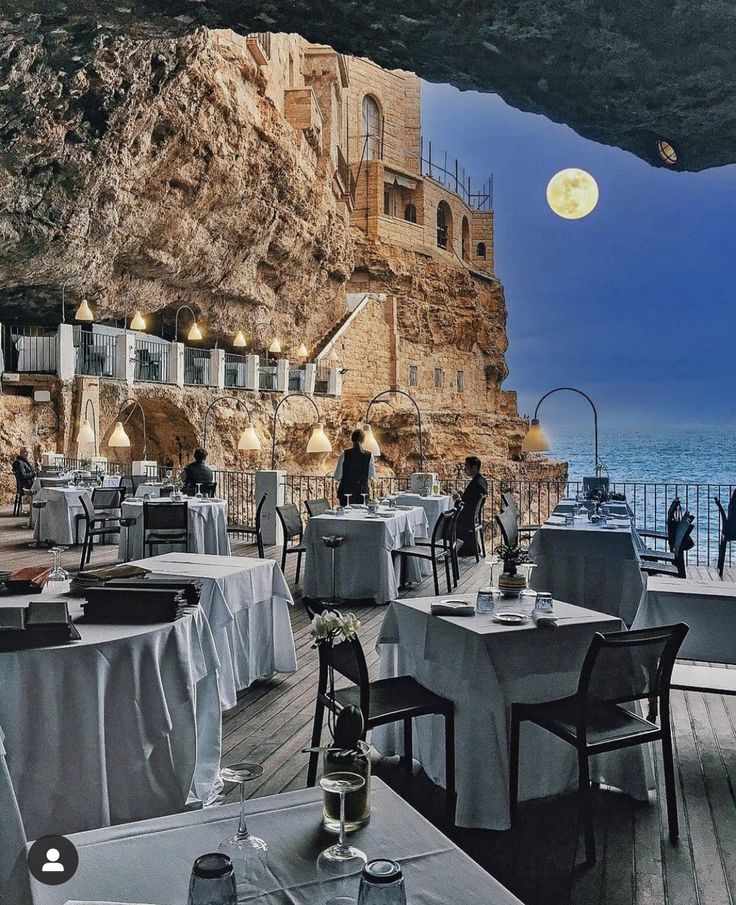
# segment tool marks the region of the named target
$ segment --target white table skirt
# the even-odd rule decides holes
[[[64,646],[0,653],[1,690],[0,723],[4,732],[5,761],[28,839],[50,834],[66,834],[102,826],[171,813],[210,799],[220,789],[219,770],[221,722],[217,680],[218,660],[210,628],[200,609],[171,623],[141,626],[77,624],[82,640]],[[0,823],[0,852],[18,841],[4,813]],[[0,606],[23,605],[29,597],[2,598]],[[69,600],[69,607],[76,620],[82,613],[78,600]]]
[[[79,487],[46,487],[40,489],[33,499],[37,501],[46,501],[46,507],[39,511],[34,520],[34,536],[36,540],[69,546],[82,543],[84,539],[84,521],[76,522],[76,516],[85,513],[80,499],[85,494],[91,499],[92,489]]]
[[[419,494],[405,493],[399,493],[393,497],[398,505],[420,506],[425,512],[428,522],[428,536],[430,536],[441,513],[446,512],[453,508],[453,501],[451,496],[447,495],[432,496],[424,497]]]
[[[627,519],[609,520],[609,525],[617,525],[612,529],[600,527],[582,519],[576,519],[574,527],[566,527],[562,518],[553,516],[552,523],[545,523],[535,534],[529,548],[530,558],[535,565],[531,573],[530,584],[534,589],[549,591],[555,598],[602,613],[608,613],[619,617],[629,626],[634,620],[644,585],[637,551],[641,545],[641,541]]]
[[[307,547],[304,572],[304,594],[313,597],[325,597],[331,595],[331,552],[321,539],[325,536],[336,535],[344,537],[344,542],[336,551],[336,595],[348,599],[360,599],[373,598],[378,605],[398,596],[399,558],[392,557],[391,551],[401,546],[413,544],[415,537],[428,537],[428,518],[421,506],[405,510],[397,510],[388,518],[367,518],[365,509],[350,509],[342,516],[323,515],[309,518],[303,539]],[[417,559],[408,559],[406,571],[406,581],[417,581],[421,579],[422,572]]]
[[[223,500],[199,500],[188,497],[188,552],[228,556],[230,552],[230,544],[227,532],[227,502]],[[119,559],[123,560],[143,558],[149,551],[143,547],[143,499],[125,499],[122,505],[122,518],[136,518],[136,523],[130,528],[121,528],[119,543]],[[164,544],[160,544],[153,548],[155,555],[162,554],[182,548]]]
[[[63,905],[68,899],[163,903],[185,905],[192,862],[202,853],[216,851],[220,841],[236,832],[238,821],[237,804],[81,834],[72,838],[80,856],[76,876],[62,886],[47,886],[30,877],[19,863],[12,884],[13,905]],[[379,780],[373,779],[371,824],[349,837],[372,858],[392,858],[401,862],[410,905],[521,905],[520,901]],[[325,900],[326,889],[320,889],[316,867],[317,854],[334,839],[319,831],[321,816],[321,791],[318,787],[247,801],[248,826],[269,843],[267,894],[258,902],[316,905]],[[354,896],[359,884],[356,876]]]
[[[161,556],[140,560],[136,564],[152,570],[154,577],[196,577],[202,581],[201,606],[211,628],[220,664],[219,679],[220,702],[223,709],[235,707],[238,692],[258,679],[267,678],[277,673],[293,673],[298,668],[289,611],[293,598],[279,565],[274,560],[176,553],[170,553]]]
[[[641,628],[675,624],[679,622],[686,622],[690,627],[679,653],[679,658],[731,664],[736,663],[736,583],[728,582],[672,578],[668,576],[648,576],[647,581],[632,628]]]
[[[386,613],[376,646],[381,656],[380,677],[411,675],[430,690],[455,701],[457,826],[503,830],[510,827],[508,785],[509,781],[508,734],[511,703],[552,700],[575,692],[580,669],[594,632],[622,630],[621,620],[555,601],[555,611],[562,619],[558,630],[536,628],[532,622],[522,626],[504,626],[493,622],[490,616],[461,617],[432,617],[429,611],[433,597],[393,601]],[[524,724],[521,735],[519,796],[522,800],[562,793],[577,784],[577,763],[575,749],[535,725]],[[640,747],[591,758],[591,775],[644,800],[653,782],[650,763]],[[416,718],[414,755],[434,782],[444,787],[444,718],[437,716]],[[386,756],[403,752],[403,727],[400,722],[373,730],[371,742]]]

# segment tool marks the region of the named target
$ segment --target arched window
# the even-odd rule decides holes
[[[405,220],[413,223],[417,223],[417,215],[416,206],[412,203],[408,203],[405,208],[404,215]]]
[[[461,247],[461,256],[464,261],[469,261],[470,257],[469,245],[470,241],[470,231],[468,218],[464,216],[462,220]]]
[[[486,244],[483,242],[478,242],[476,249],[476,256],[480,258],[486,258]]]
[[[441,201],[438,206],[437,211],[437,246],[443,248],[447,248],[452,242],[452,212],[447,202]]]
[[[377,100],[371,95],[364,95],[362,107],[363,129],[363,138],[366,160],[381,159],[382,129],[382,118]]]

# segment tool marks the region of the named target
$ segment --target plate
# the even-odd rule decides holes
[[[625,526],[609,525],[602,525],[604,526],[599,526],[604,530],[612,530],[614,531],[619,530],[620,527],[624,527]]]
[[[528,621],[528,617],[524,614],[515,612],[497,612],[492,615],[492,620],[498,623],[512,625],[517,625],[522,624]]]
[[[468,600],[456,598],[443,598],[439,601],[443,605],[448,605],[455,606],[457,605],[468,606],[471,604]]]

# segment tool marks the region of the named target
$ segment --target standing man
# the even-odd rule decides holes
[[[352,447],[341,452],[338,461],[334,474],[334,478],[339,481],[338,490],[338,497],[341,505],[345,506],[348,493],[354,502],[359,502],[362,495],[368,495],[369,491],[368,481],[375,479],[375,465],[372,453],[363,449],[362,445],[365,439],[364,432],[360,429],[355,429],[351,435]]]
[[[464,463],[464,473],[470,480],[462,494],[454,493],[453,498],[457,504],[462,501],[463,507],[457,519],[457,535],[462,544],[457,555],[464,557],[477,556],[477,544],[475,530],[476,520],[476,511],[481,500],[488,492],[488,486],[485,477],[480,473],[481,467],[481,460],[475,456],[467,456]]]
[[[25,447],[20,449],[18,455],[12,464],[12,469],[22,489],[31,489],[36,477],[36,472],[35,467],[29,462],[29,450]]]

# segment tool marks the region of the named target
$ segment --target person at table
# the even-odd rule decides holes
[[[357,428],[351,435],[352,446],[340,453],[334,474],[334,478],[339,481],[338,488],[338,498],[341,505],[345,506],[349,494],[353,503],[362,503],[362,496],[369,494],[369,480],[375,479],[375,464],[372,452],[362,449],[365,438],[364,432]]]
[[[487,495],[488,489],[487,481],[481,473],[481,460],[475,456],[467,456],[464,463],[464,473],[470,480],[463,493],[453,493],[456,507],[460,502],[464,504],[457,521],[457,536],[461,544],[457,554],[462,557],[475,557],[477,548],[474,520],[476,509],[481,496]]]
[[[201,448],[196,448],[193,454],[193,462],[190,463],[183,469],[181,477],[184,495],[194,495],[197,491],[197,484],[214,484],[214,472],[205,463],[207,456],[207,451]]]
[[[22,447],[12,465],[12,469],[20,485],[24,489],[31,489],[36,477],[36,470],[29,460],[29,451],[26,447]]]

